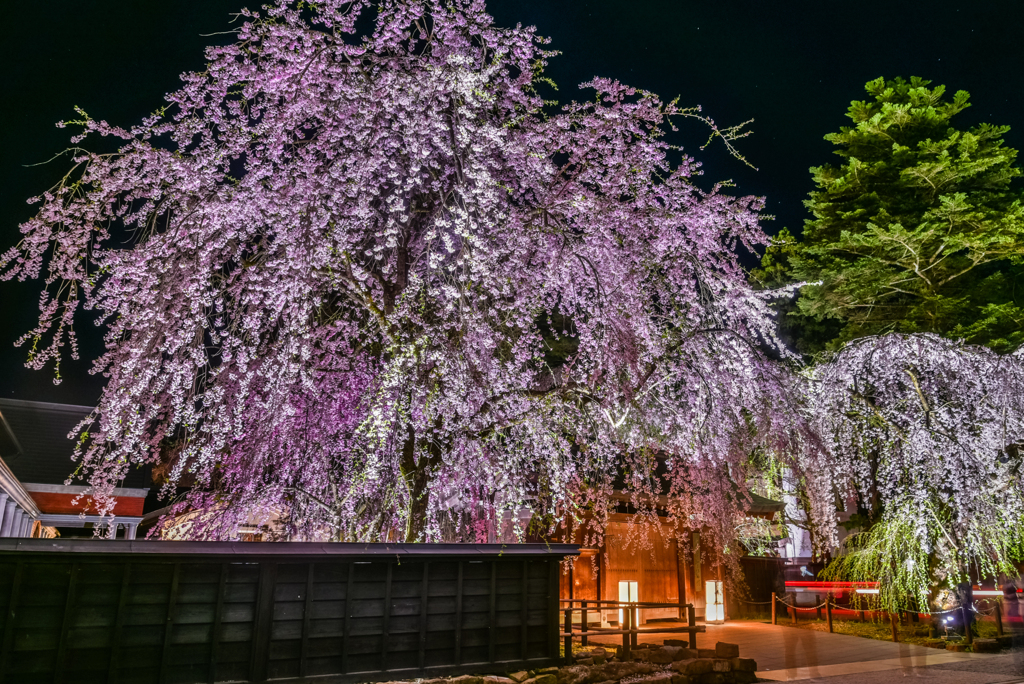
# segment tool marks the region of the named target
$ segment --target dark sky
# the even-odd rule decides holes
[[[805,217],[801,201],[810,189],[808,167],[829,161],[831,147],[821,136],[847,123],[844,114],[851,99],[862,99],[864,82],[878,76],[916,75],[971,93],[974,107],[960,117],[964,123],[987,121],[1015,126],[1007,141],[1012,147],[1024,147],[1024,61],[1019,36],[1024,13],[1020,0],[957,3],[928,0],[837,2],[830,0],[704,0],[567,2],[563,0],[491,0],[488,7],[501,25],[533,24],[563,53],[551,63],[548,74],[560,85],[559,99],[580,98],[577,84],[599,74],[696,105],[723,125],[754,118],[754,135],[740,142],[741,150],[759,170],[754,172],[716,149],[699,152],[704,139],[699,128],[685,129],[681,144],[705,164],[706,180],[734,179],[737,193],[766,196],[768,212],[778,218],[764,224],[770,234],[785,226],[798,229]],[[18,224],[32,215],[25,199],[50,187],[67,168],[64,161],[33,167],[67,146],[69,133],[53,127],[57,120],[73,117],[73,105],[80,105],[94,118],[129,126],[162,104],[162,94],[177,88],[179,73],[203,68],[203,46],[226,38],[200,36],[227,29],[231,14],[247,0],[78,0],[6,3],[0,56],[0,252],[18,241]],[[62,365],[63,384],[54,386],[51,372],[23,369],[24,352],[12,343],[35,323],[39,284],[0,283],[0,397],[89,404],[97,400],[103,380],[88,374],[89,359]],[[88,315],[78,320],[85,352],[97,353],[100,333]]]

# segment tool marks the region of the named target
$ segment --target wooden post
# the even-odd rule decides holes
[[[640,611],[635,604],[630,604],[630,612],[633,613],[630,619],[630,644],[633,648],[637,648],[637,633],[640,629]]]
[[[860,620],[862,623],[866,621],[865,611],[863,610],[859,610],[859,616]]]
[[[696,626],[695,613],[695,607],[691,604],[687,606],[687,617],[688,625],[692,628]],[[688,637],[688,645],[690,649],[696,649],[697,647],[696,631],[690,631]]]
[[[777,625],[777,615],[776,598],[776,594],[772,591],[771,598],[771,625]]]
[[[582,633],[581,640],[581,644],[583,648],[587,648],[588,644],[588,638],[587,634],[588,628],[588,620],[587,601],[583,599],[581,606],[581,629]]]
[[[822,617],[821,600],[821,595],[816,595],[816,619],[820,621]]]
[[[965,633],[964,638],[966,644],[970,646],[973,642],[973,638],[971,626],[969,624],[967,618],[967,613],[963,606],[961,606],[960,611],[962,616]]]
[[[994,613],[996,628],[997,636],[1003,636],[1004,632],[1003,631],[1002,616],[1001,603],[996,600]]]
[[[794,626],[798,624],[798,619],[796,607],[795,595],[791,594],[786,594],[791,597],[792,602],[793,600],[792,606],[787,607],[791,614],[791,621]]]
[[[833,620],[832,613],[831,604],[827,596],[825,604],[825,609],[828,631],[829,633],[833,633]]]
[[[570,607],[564,610],[563,631],[564,629],[564,661],[566,665],[571,665],[573,661],[572,656],[572,604],[570,601]]]
[[[890,623],[891,629],[892,641],[898,643],[898,631],[896,621],[896,616],[891,612],[889,613]]]
[[[623,624],[619,626],[623,631],[623,636],[622,650],[623,652],[622,659],[625,663],[630,660],[630,654],[631,642],[630,635],[632,616],[628,605],[624,605],[622,613],[624,617]]]

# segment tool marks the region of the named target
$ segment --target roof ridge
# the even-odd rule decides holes
[[[83,411],[90,412],[95,410],[96,406],[91,406],[68,404],[49,402],[43,402],[5,398],[0,398],[0,407],[4,406],[43,409],[67,412],[78,412]]]

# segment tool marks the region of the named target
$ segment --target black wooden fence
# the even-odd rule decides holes
[[[502,671],[558,664],[559,652],[559,561],[579,548],[571,545],[483,545],[256,543],[0,539],[0,682],[7,684],[108,682],[158,684],[231,681],[348,682]]]

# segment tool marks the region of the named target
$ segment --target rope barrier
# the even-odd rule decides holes
[[[820,608],[825,607],[827,601],[820,604],[816,606],[810,607],[799,607],[792,604],[787,603],[781,599],[776,598],[777,602],[785,606],[799,610],[803,611],[816,610]]]
[[[842,610],[870,612],[889,612],[868,608],[855,608],[848,606],[841,606],[832,602],[831,604],[834,608]],[[941,615],[960,611],[960,608],[956,608],[948,610],[935,612],[907,611],[921,615]],[[992,613],[982,613],[988,615]],[[977,610],[974,612],[983,612]]]
[[[826,601],[816,606],[810,607],[799,607],[793,604],[788,603],[778,596],[774,600],[780,605],[800,611],[805,611],[817,610],[829,604],[834,608],[839,610],[861,612],[890,612],[877,609],[873,609],[869,607],[857,608],[850,606],[841,606],[833,602]],[[926,612],[909,610],[905,612],[924,616],[938,616],[962,611],[962,607],[957,607],[947,610],[942,611]],[[996,608],[995,606],[986,611],[980,610],[976,607],[972,606],[971,610],[979,615],[990,616],[994,615]],[[772,601],[762,602],[752,602],[739,599],[741,602],[753,605],[770,605]],[[989,600],[998,599],[998,597],[982,597],[977,600]]]

